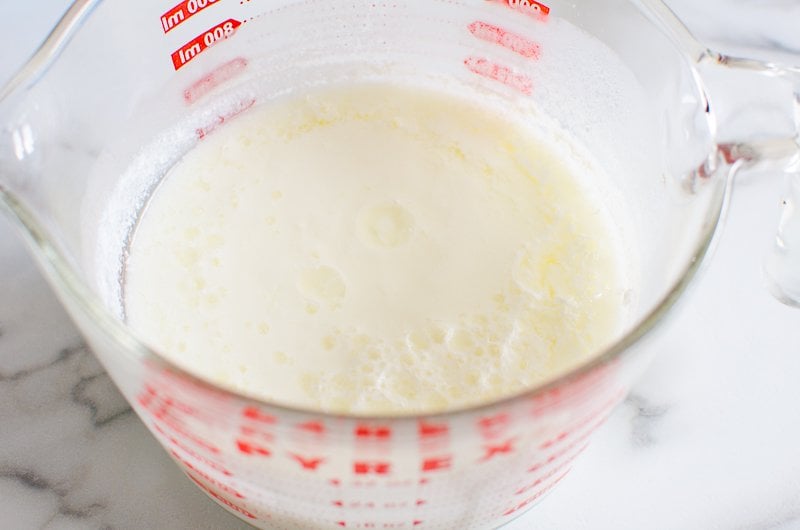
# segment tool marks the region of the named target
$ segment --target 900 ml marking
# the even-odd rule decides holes
[[[185,0],[166,12],[161,17],[161,24],[165,34],[187,20],[197,13],[217,2],[219,0]]]
[[[232,36],[241,24],[239,20],[229,19],[211,28],[187,43],[171,55],[175,70],[177,70],[189,62],[202,52],[219,41],[226,39]]]
[[[534,0],[507,0],[508,5],[513,8],[518,8],[520,9],[541,12],[544,14],[548,14],[550,10],[548,6]]]
[[[550,8],[546,5],[535,0],[488,0],[486,1],[503,4],[512,9],[525,14],[541,19],[546,18],[550,12]]]

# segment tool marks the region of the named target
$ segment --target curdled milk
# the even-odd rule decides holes
[[[622,324],[626,271],[615,226],[590,186],[592,179],[558,157],[551,141],[505,116],[454,95],[426,89],[366,84],[317,90],[276,100],[255,108],[206,137],[166,175],[142,215],[129,249],[125,278],[125,305],[127,322],[164,355],[187,370],[227,388],[279,403],[328,411],[374,414],[441,411],[506,396],[545,381],[588,358],[616,337]]]

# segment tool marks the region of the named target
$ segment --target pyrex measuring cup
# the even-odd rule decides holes
[[[689,281],[709,245],[723,208],[729,175],[745,165],[775,160],[777,172],[797,172],[797,137],[750,139],[718,145],[709,104],[695,68],[718,64],[759,71],[796,82],[797,70],[733,59],[709,52],[693,41],[660,3],[586,0],[548,5],[526,0],[448,0],[368,2],[235,0],[138,1],[77,1],[36,56],[0,95],[0,201],[18,222],[55,289],[126,398],[190,479],[222,506],[256,526],[267,528],[478,528],[498,526],[533,506],[563,477],[593,431],[623,397],[648,359],[647,338]],[[168,363],[129,332],[122,319],[120,275],[130,229],[161,175],[185,152],[258,103],[293,90],[354,79],[405,80],[420,78],[457,81],[521,113],[535,107],[590,150],[609,174],[632,219],[630,233],[643,272],[627,333],[615,344],[566,376],[507,400],[445,414],[378,418],[335,416],[260,402],[211,385]],[[776,291],[786,300],[798,297],[797,279],[796,177],[770,267]]]

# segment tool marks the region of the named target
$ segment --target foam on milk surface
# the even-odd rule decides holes
[[[329,411],[363,413],[430,412],[502,398],[555,376],[591,355],[615,337],[621,326],[625,270],[611,220],[585,187],[586,183],[555,155],[546,138],[497,113],[451,94],[422,89],[367,84],[323,89],[277,100],[257,107],[204,139],[167,174],[142,215],[131,245],[126,268],[125,301],[128,323],[167,357],[195,374],[246,394],[286,404]]]

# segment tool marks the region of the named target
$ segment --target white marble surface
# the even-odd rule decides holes
[[[508,527],[515,529],[800,529],[800,312],[778,304],[761,288],[761,259],[769,244],[778,215],[779,181],[766,175],[751,175],[738,188],[724,234],[713,261],[689,293],[662,340],[660,355],[626,402],[601,429],[570,475],[541,505]],[[56,301],[7,221],[0,217],[0,529],[231,529],[247,527],[214,505],[178,471],[120,397]],[[669,3],[702,38],[729,46],[756,46],[760,55],[793,52],[800,62],[800,3],[796,0],[710,0],[697,5],[690,0],[673,0]],[[0,13],[0,80],[6,79],[43,37],[66,5],[64,0],[17,2],[1,0]],[[760,94],[746,94],[757,103]]]

